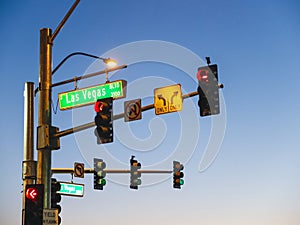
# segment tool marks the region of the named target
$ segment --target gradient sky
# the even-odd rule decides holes
[[[76,51],[116,58],[120,63],[129,64],[128,68],[113,74],[111,80],[126,79],[129,84],[127,101],[133,98],[142,98],[142,105],[153,104],[153,97],[146,91],[172,83],[181,83],[183,94],[197,90],[196,78],[176,66],[160,62],[160,57],[165,55],[178,61],[182,66],[191,65],[188,69],[196,74],[198,66],[204,65],[201,60],[192,63],[182,55],[173,54],[171,50],[157,50],[157,61],[133,63],[134,57],[143,57],[146,52],[117,51],[130,43],[150,43],[146,40],[154,40],[179,46],[205,61],[205,56],[210,56],[212,62],[218,64],[220,81],[226,86],[221,92],[222,100],[221,114],[213,118],[226,118],[226,131],[216,159],[207,169],[199,171],[199,165],[210,137],[212,119],[199,117],[198,96],[184,102],[182,112],[156,116],[152,110],[143,113],[143,119],[129,124],[121,120],[114,122],[115,142],[104,147],[96,145],[96,140],[91,129],[61,138],[61,149],[53,153],[53,167],[73,167],[74,162],[83,162],[88,169],[94,157],[103,158],[109,169],[119,168],[128,169],[130,156],[135,155],[144,168],[172,170],[172,165],[162,164],[170,160],[185,161],[185,183],[181,190],[173,190],[171,175],[142,175],[143,184],[138,191],[129,190],[129,175],[108,175],[104,192],[93,190],[93,179],[91,174],[86,174],[84,179],[74,178],[74,182],[86,184],[84,198],[63,197],[61,217],[64,225],[89,224],[149,224],[262,225],[300,225],[300,155],[299,151],[300,125],[299,77],[300,65],[300,4],[297,0],[209,1],[196,0],[110,1],[82,1],[55,40],[53,48],[53,66],[57,65],[65,56]],[[13,0],[0,2],[1,46],[0,74],[2,78],[1,93],[2,104],[0,121],[1,125],[1,192],[0,224],[21,224],[22,193],[23,127],[23,94],[25,81],[33,81],[37,87],[39,68],[39,29],[45,27],[55,29],[72,4],[71,0],[56,0],[28,1]],[[101,62],[83,56],[75,56],[62,66],[53,78],[55,82],[103,69]],[[53,125],[63,130],[82,123],[78,118],[82,118],[86,124],[94,119],[93,107],[89,106],[78,110],[60,111],[53,115]],[[53,101],[56,105],[57,94],[75,88],[70,84],[53,90]],[[102,76],[92,80],[80,82],[80,87],[106,82]],[[114,102],[114,113],[121,113],[124,100]],[[71,181],[71,175],[54,175],[58,180]],[[179,155],[175,158],[168,159],[179,145]],[[139,143],[147,143],[144,150],[137,147]],[[183,138],[189,143],[180,146]],[[35,102],[37,116],[38,95]],[[192,143],[196,136],[197,144]]]

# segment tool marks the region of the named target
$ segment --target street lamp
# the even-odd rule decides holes
[[[105,58],[107,59],[103,59],[103,61],[107,66],[108,68],[112,68],[116,66],[117,66],[117,61],[113,59],[109,58]]]

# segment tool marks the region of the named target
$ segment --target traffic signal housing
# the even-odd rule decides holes
[[[181,185],[185,184],[184,183],[184,180],[182,178],[184,177],[184,173],[181,171],[185,168],[184,167],[181,163],[177,161],[173,161],[173,188],[181,189]]]
[[[94,132],[96,137],[97,137],[97,144],[103,144],[113,142],[113,125],[112,121],[113,103],[113,98],[107,98],[103,99],[98,99],[94,106],[94,110],[96,111],[95,121],[96,127]]]
[[[42,225],[43,223],[43,215],[44,195],[44,185],[42,184],[27,184],[25,190],[25,213],[24,224],[27,225]]]
[[[141,173],[142,172],[138,171],[141,167],[141,163],[134,159],[135,157],[136,156],[132,156],[130,160],[130,188],[133,189],[138,189],[138,185],[141,185],[141,181],[140,176],[141,178]]]
[[[212,64],[214,65],[210,65],[198,68],[197,76],[198,82],[198,89],[197,89],[199,96],[198,106],[200,107],[200,115],[201,117],[219,114],[220,113],[219,94],[219,88],[221,88],[224,86],[218,84],[218,69],[216,64]]]
[[[99,190],[103,190],[103,186],[107,185],[106,184],[106,180],[104,179],[106,175],[106,172],[103,170],[106,168],[106,164],[102,159],[98,159],[94,158],[94,189]]]
[[[60,182],[58,182],[55,178],[51,178],[51,208],[53,209],[57,209],[58,217],[58,224],[62,223],[61,222],[61,217],[59,215],[61,211],[61,207],[58,203],[62,202],[61,201],[61,194],[56,192],[60,191],[61,187]]]

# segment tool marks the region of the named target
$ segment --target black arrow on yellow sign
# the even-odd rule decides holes
[[[173,104],[173,100],[175,96],[176,98],[178,95],[178,91],[174,92],[171,98],[171,104]]]
[[[166,99],[161,96],[163,95],[159,95],[157,96],[159,100],[163,100],[163,106],[166,106]]]

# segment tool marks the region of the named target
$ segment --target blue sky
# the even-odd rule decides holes
[[[96,140],[91,129],[61,138],[61,149],[53,153],[53,167],[73,167],[74,162],[82,162],[89,168],[94,157],[103,158],[111,169],[118,167],[128,169],[130,156],[135,154],[143,168],[171,170],[172,165],[168,166],[168,160],[185,161],[185,184],[181,190],[173,190],[171,176],[161,175],[142,175],[143,184],[137,192],[128,188],[129,175],[107,175],[108,184],[103,192],[93,190],[93,176],[87,173],[84,179],[75,178],[74,182],[85,184],[85,196],[81,198],[63,197],[61,217],[64,225],[75,224],[129,224],[136,221],[142,224],[192,224],[221,225],[249,224],[298,225],[300,220],[300,160],[299,147],[300,121],[298,117],[300,110],[298,86],[300,66],[300,3],[294,0],[280,1],[263,0],[245,1],[198,1],[194,0],[178,1],[92,1],[81,2],[55,40],[53,48],[53,68],[68,54],[77,51],[117,58],[120,63],[129,64],[128,68],[110,75],[110,80],[126,79],[130,85],[127,98],[114,102],[114,113],[122,112],[123,101],[142,97],[142,105],[153,104],[152,89],[173,83],[180,83],[184,93],[196,91],[197,83],[194,74],[208,55],[219,67],[219,79],[226,87],[221,91],[222,101],[221,115],[210,118],[200,118],[196,97],[184,102],[182,112],[156,116],[153,110],[144,112],[142,120],[129,123],[119,120],[114,122],[115,142],[104,147],[96,145]],[[0,120],[2,131],[0,148],[3,154],[0,165],[2,178],[1,193],[2,202],[0,224],[20,224],[21,216],[23,141],[23,100],[24,82],[31,81],[38,84],[39,62],[39,29],[45,27],[55,29],[73,2],[69,0],[18,1],[13,0],[0,2],[1,47],[0,73],[2,77],[1,93],[2,107]],[[64,64],[53,78],[55,82],[103,69],[101,62],[86,57],[76,56]],[[199,165],[210,139],[214,121],[219,124],[218,118],[226,118],[225,135],[217,156],[207,169],[199,172]],[[81,109],[53,113],[53,125],[63,130],[82,123],[78,118],[87,123],[95,119],[92,105]],[[163,47],[173,45],[174,48],[164,51],[154,47],[155,59],[147,61],[149,50],[139,51],[136,45],[148,46],[150,40],[160,43]],[[56,104],[58,93],[74,89],[71,84],[53,89],[53,100]],[[79,82],[80,87],[106,82],[102,76],[94,79]],[[59,180],[70,181],[71,175],[53,175]],[[171,65],[165,62],[173,59],[178,63]],[[182,50],[182,54],[172,54],[174,50]],[[133,46],[132,51],[127,50],[127,46]],[[37,110],[38,96],[34,102]],[[140,149],[139,144],[146,148]]]

